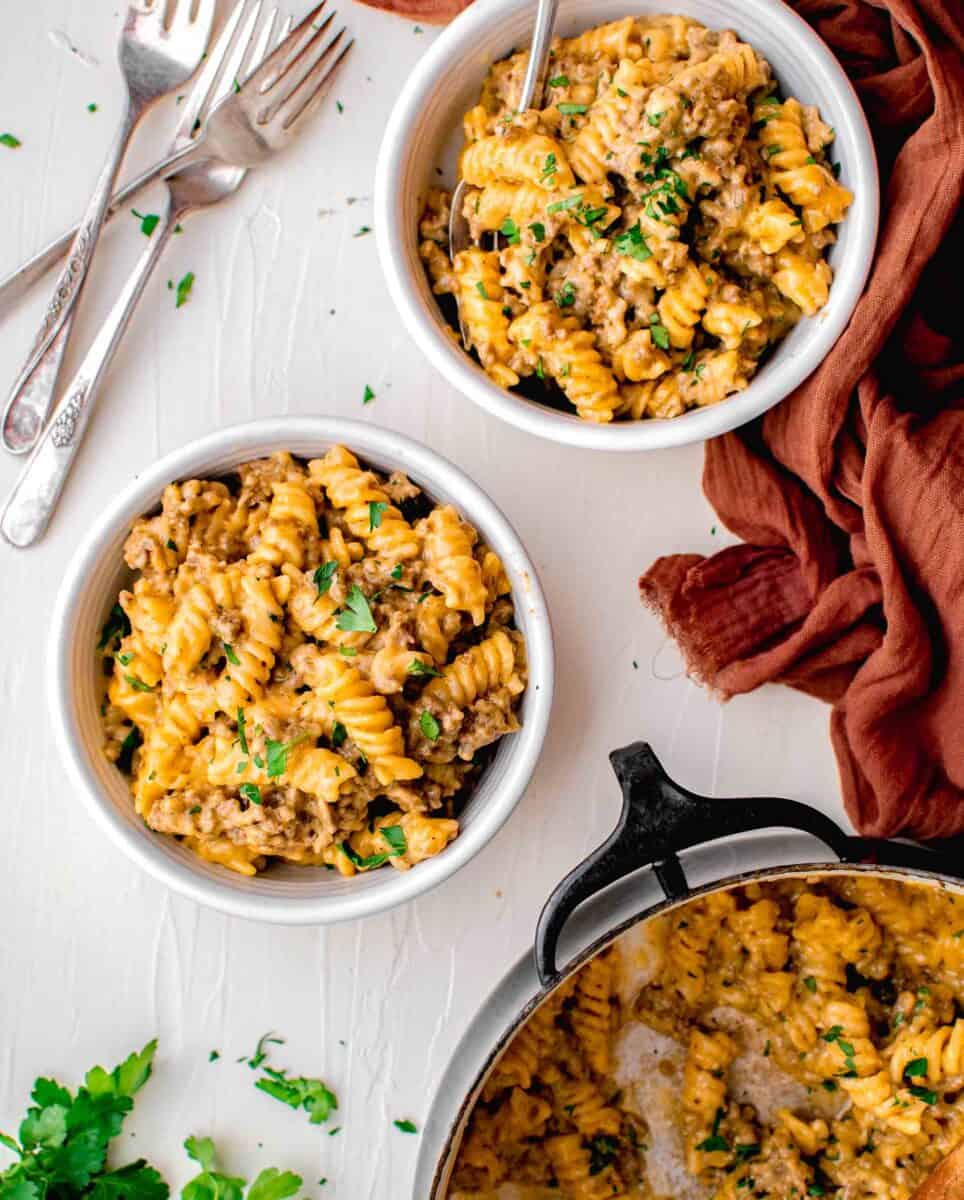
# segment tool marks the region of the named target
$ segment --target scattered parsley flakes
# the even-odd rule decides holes
[[[100,639],[97,645],[97,650],[103,650],[112,642],[119,644],[120,640],[131,632],[131,624],[125,612],[119,603],[114,603],[102,628]]]
[[[486,300],[490,299],[486,290],[484,281],[480,280],[475,283],[476,290],[481,297]]]
[[[387,825],[379,827],[378,831],[389,846],[391,851],[390,857],[399,857],[407,853],[407,841],[404,829],[399,825]]]
[[[441,673],[433,666],[424,662],[419,659],[413,659],[408,665],[406,670],[408,675],[419,676],[441,677]]]
[[[371,387],[366,383],[363,394],[363,405],[369,404],[375,397],[375,393]]]
[[[178,282],[176,286],[176,295],[175,308],[178,309],[186,303],[192,291],[195,280],[195,274],[189,270]]]
[[[376,632],[377,627],[367,599],[356,584],[352,584],[345,602],[345,608],[338,615],[336,619],[336,626],[339,630],[347,632]]]
[[[546,233],[544,224],[537,222],[530,223],[528,227],[532,232],[535,242],[541,242],[545,240]]]
[[[419,720],[419,726],[421,731],[425,737],[434,742],[439,739],[441,730],[437,720],[431,712],[424,710],[421,714]]]
[[[582,194],[577,194],[551,204],[546,209],[547,213],[552,214],[556,212],[574,208],[582,204],[583,200]]]
[[[327,561],[314,570],[312,578],[317,591],[316,599],[320,598],[330,590],[339,565],[333,561]]]
[[[332,728],[331,739],[331,743],[333,747],[338,748],[344,743],[347,738],[347,730],[343,723],[335,721]]]
[[[571,84],[567,75],[558,75],[548,80],[548,86],[553,87],[567,87]]]
[[[235,651],[231,645],[227,643],[223,643],[224,652],[227,659],[233,666],[239,666],[240,662]]]
[[[650,330],[652,341],[659,349],[668,350],[670,346],[670,340],[668,331],[664,325],[660,322],[656,313],[653,313],[650,318]]]
[[[586,113],[588,109],[588,105],[575,103],[560,103],[558,107],[559,112],[564,115],[578,115]]]
[[[937,1103],[938,1096],[936,1092],[930,1089],[917,1085],[911,1085],[907,1088],[913,1096],[921,1100],[928,1105],[933,1105]]]
[[[369,532],[372,532],[381,526],[383,514],[389,505],[385,502],[374,501],[369,503]]]
[[[146,236],[151,236],[160,220],[159,215],[153,213],[143,214],[132,208],[131,213],[140,223],[141,232]]]
[[[541,356],[540,356],[536,363],[535,374],[540,380],[544,380],[546,378],[546,374]]]
[[[540,177],[540,182],[552,182],[558,169],[558,165],[556,157],[554,153],[549,153],[546,158]]]
[[[929,1065],[928,1058],[922,1057],[911,1061],[904,1067],[904,1075],[911,1078],[927,1076]]]
[[[6,133],[0,134],[0,144],[13,149],[21,147],[23,143],[14,135],[8,132]]]
[[[339,844],[339,847],[349,860],[358,870],[365,871],[382,866],[391,856],[387,853],[376,854],[365,857],[360,856],[349,843],[346,841]],[[332,1133],[338,1132],[335,1129]]]
[[[260,790],[257,785],[250,783],[244,783],[240,785],[239,791],[242,798],[250,804],[257,806],[262,806],[262,799]]]
[[[363,224],[355,233],[353,237],[357,238],[362,237],[372,232],[372,227]]]
[[[287,742],[277,741],[269,737],[265,738],[265,753],[267,775],[269,779],[279,777],[287,771],[287,763],[289,752],[308,738],[309,734],[302,734]]]
[[[124,679],[132,689],[138,692],[145,693],[151,692],[154,690],[153,686],[147,684],[135,676],[129,674],[125,674]]]
[[[87,105],[87,111],[91,113],[96,113],[98,110],[98,105],[96,102],[92,102]]]
[[[572,283],[567,281],[555,296],[555,301],[558,307],[562,308],[571,307],[575,301],[575,292]]]
[[[249,755],[250,753],[246,735],[246,719],[243,709],[239,706],[236,711],[237,724],[238,730],[238,741],[243,754]]]
[[[340,114],[344,112],[344,105],[340,100],[336,100],[336,106],[337,110]]]
[[[805,987],[812,993],[816,993],[817,989],[817,982],[814,976],[806,976],[803,981]]]
[[[652,252],[647,243],[639,222],[637,221],[636,225],[616,237],[613,242],[614,247],[619,254],[643,262],[652,257]]]
[[[521,240],[521,235],[517,225],[511,218],[507,217],[501,226],[499,231],[507,240],[512,245],[518,245]]]
[[[121,745],[116,762],[118,769],[125,773],[130,773],[132,769],[133,752],[143,743],[143,738],[138,728],[134,725],[125,737]]]
[[[657,127],[659,126],[664,114],[663,112],[656,112],[658,113],[647,114],[647,119],[650,126]]]
[[[726,1152],[730,1150],[729,1143],[719,1133],[719,1127],[724,1115],[724,1109],[717,1108],[710,1135],[696,1146],[696,1150],[707,1152]]]
[[[410,1120],[407,1119],[403,1120],[394,1120],[393,1123],[396,1128],[400,1131],[407,1134],[413,1134],[417,1133],[417,1126]]]

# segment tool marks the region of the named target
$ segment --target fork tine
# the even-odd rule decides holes
[[[354,45],[354,39],[350,39],[332,59],[332,56],[346,31],[344,26],[333,37],[304,78],[277,110],[274,119],[280,121],[281,127],[286,132],[293,129],[296,124],[306,119],[315,111],[328,90],[340,65]]]
[[[263,93],[277,81],[286,71],[291,62],[297,57],[303,46],[312,40],[317,29],[315,22],[328,0],[322,1],[307,15],[249,78],[245,83],[253,85],[255,89]]]
[[[276,77],[269,87],[263,87],[259,89],[261,93],[269,103],[268,109],[262,110],[273,114],[293,93],[303,81],[316,62],[326,33],[336,15],[333,11],[319,26],[313,26],[314,31],[308,41],[304,43],[294,56],[289,59],[280,75]]]
[[[218,101],[229,93],[236,83],[240,84],[242,63],[249,47],[253,40],[260,18],[264,0],[255,0],[241,30],[222,67],[217,83],[213,100]]]
[[[174,137],[177,142],[191,139],[203,111],[207,111],[211,105],[212,91],[221,71],[224,60],[229,51],[245,9],[247,0],[238,0],[225,24],[215,44],[210,51],[182,110]]]
[[[239,64],[238,75],[239,80],[247,78],[251,71],[258,67],[269,51],[276,42],[274,31],[279,15],[279,9],[274,7],[263,24],[259,37],[248,47],[243,63]]]

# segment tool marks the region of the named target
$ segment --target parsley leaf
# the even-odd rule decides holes
[[[568,76],[564,75],[558,75],[548,80],[548,86],[553,87],[568,87],[570,83]]]
[[[289,752],[308,738],[308,734],[303,734],[296,737],[291,741],[286,743],[266,737],[265,742],[267,774],[269,778],[276,778],[284,774],[287,768],[287,761]]]
[[[375,398],[375,394],[371,387],[366,383],[363,394],[363,405],[367,405],[369,403]]]
[[[411,1120],[406,1119],[402,1120],[394,1120],[393,1123],[396,1128],[400,1131],[407,1134],[413,1134],[417,1133],[417,1127]]]
[[[126,614],[120,604],[114,604],[102,628],[100,639],[97,646],[98,651],[107,647],[109,643],[115,640],[118,642],[124,637],[131,632],[131,624]]]
[[[377,627],[367,599],[356,584],[352,584],[346,599],[346,607],[338,615],[336,619],[336,626],[339,630],[349,632],[376,632]]]
[[[239,666],[240,662],[235,651],[231,645],[227,643],[223,643],[223,646],[227,660],[234,666]]]
[[[419,659],[413,659],[408,665],[407,669],[407,674],[415,676],[424,676],[441,677],[441,673],[433,666],[424,662]]]
[[[377,529],[381,526],[382,516],[388,505],[386,502],[369,502],[369,531],[371,532]]]
[[[518,227],[512,219],[507,217],[503,222],[500,228],[500,232],[507,240],[512,245],[518,245],[521,240],[521,235]]]
[[[404,829],[399,825],[387,825],[379,827],[378,831],[382,836],[391,849],[391,857],[398,857],[404,855],[407,851],[407,841]]]
[[[365,857],[360,856],[349,843],[346,841],[339,844],[339,847],[353,865],[358,869],[363,871],[376,868],[384,864],[390,857],[388,853],[375,854]]]
[[[655,312],[650,319],[650,330],[653,343],[659,348],[663,350],[668,350],[670,345],[670,341],[668,332],[664,325],[660,322]]]
[[[246,735],[246,719],[243,709],[239,706],[236,711],[238,731],[238,741],[243,754],[247,755],[250,753]]]
[[[545,241],[545,225],[539,222],[534,222],[527,227],[532,231],[535,241],[540,242]]]
[[[557,171],[558,166],[556,157],[554,153],[549,153],[546,158],[540,177],[540,182],[552,182]]]
[[[585,113],[588,109],[588,105],[575,103],[560,103],[558,107],[559,112],[564,115],[576,115]]]
[[[142,744],[143,738],[138,728],[134,725],[128,733],[121,745],[116,762],[118,769],[125,773],[130,773],[132,769],[132,760],[134,751]]]
[[[347,740],[347,730],[343,723],[337,721],[333,724],[331,736],[331,743],[333,747],[338,748]]]
[[[320,1079],[301,1077],[288,1078],[286,1071],[264,1068],[264,1076],[255,1083],[256,1088],[295,1109],[302,1109],[309,1114],[310,1124],[323,1124],[338,1107],[337,1098]]]
[[[132,208],[131,212],[134,217],[140,221],[141,225],[141,232],[150,238],[160,220],[159,215],[151,213],[147,214],[143,214]]]
[[[652,252],[647,243],[638,220],[636,225],[616,237],[613,242],[614,247],[619,254],[643,262],[652,257]]]
[[[922,1057],[911,1061],[904,1067],[904,1075],[911,1078],[926,1076],[928,1072],[929,1066],[928,1058]]]
[[[317,590],[317,599],[324,595],[329,591],[338,568],[338,564],[333,561],[322,563],[313,573],[313,581]]]
[[[572,283],[567,281],[561,289],[556,293],[555,300],[558,307],[563,308],[572,306],[575,301],[575,292]]]
[[[244,783],[239,786],[239,791],[242,797],[250,804],[257,806],[262,806],[261,792],[257,785],[250,783]]]
[[[419,726],[424,736],[434,742],[438,740],[441,732],[438,722],[434,716],[428,710],[424,710],[421,714],[419,720]]]
[[[13,134],[7,132],[0,135],[0,144],[10,148],[19,148],[23,143]]]
[[[549,214],[578,207],[583,201],[582,194],[577,194],[553,203],[548,206],[546,210]]]
[[[186,303],[192,291],[195,280],[195,274],[189,271],[179,280],[176,286],[176,295],[175,308],[178,309]]]

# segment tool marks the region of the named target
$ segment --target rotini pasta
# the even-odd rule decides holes
[[[492,380],[595,422],[674,418],[693,408],[716,404],[748,386],[766,355],[802,317],[814,316],[827,302],[833,273],[824,256],[854,197],[837,179],[827,152],[834,135],[815,109],[779,96],[769,63],[731,31],[716,32],[677,14],[621,19],[554,42],[552,68],[542,109],[517,112],[514,108],[526,50],[491,66],[477,104],[466,114],[459,177],[468,184],[464,212],[476,245],[448,260],[449,193],[431,189],[420,221],[420,253],[437,295],[455,295],[465,339]]]
[[[488,746],[519,727],[516,715],[527,674],[524,641],[512,625],[511,589],[499,557],[450,506],[435,506],[400,472],[386,477],[363,466],[347,448],[338,445],[306,465],[283,453],[238,467],[236,487],[216,481],[191,481],[166,488],[159,514],[137,520],[125,544],[126,563],[138,574],[112,611],[98,646],[110,665],[103,708],[107,756],[129,775],[135,809],[153,830],[178,837],[201,858],[250,876],[274,859],[331,868],[349,876],[387,864],[403,871],[442,851],[458,832],[457,814],[467,789],[485,766]]]

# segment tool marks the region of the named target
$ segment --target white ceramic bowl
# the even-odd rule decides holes
[[[430,290],[416,248],[421,196],[432,186],[454,180],[463,112],[475,102],[489,65],[530,40],[536,0],[476,0],[438,38],[412,72],[394,108],[380,150],[375,183],[375,228],[382,265],[391,293],[411,336],[441,373],[467,397],[500,418],[541,437],[588,448],[612,450],[655,449],[707,439],[740,426],[776,404],[813,372],[845,328],[868,275],[876,238],[879,200],[878,176],[872,140],[859,101],[837,60],[804,20],[777,0],[560,0],[557,29],[563,36],[629,14],[680,12],[716,29],[732,28],[768,59],[785,94],[819,106],[822,116],[837,131],[832,156],[842,164],[841,179],[856,195],[829,259],[836,275],[827,305],[816,318],[804,319],[776,350],[745,391],[717,405],[671,419],[596,425],[498,388],[452,338]]]
[[[554,666],[550,621],[535,568],[507,520],[480,488],[451,463],[418,442],[370,424],[338,419],[281,417],[227,428],[166,456],[135,479],[112,503],[86,537],[67,571],[56,605],[49,648],[49,685],[53,722],[65,760],[93,817],[133,861],[177,892],[230,914],[282,924],[324,924],[363,917],[392,907],[424,893],[458,870],[489,841],[511,814],[530,779],[544,741],[551,706]],[[530,678],[521,709],[522,730],[503,739],[461,816],[461,835],[442,853],[404,873],[389,868],[346,879],[326,869],[276,865],[257,877],[247,878],[201,860],[171,837],[151,832],[134,811],[127,778],[103,755],[100,715],[100,663],[94,649],[106,614],[131,576],[122,559],[122,545],[134,519],[157,508],[164,487],[173,480],[223,475],[241,463],[284,448],[303,458],[318,457],[334,443],[344,443],[375,469],[405,471],[432,499],[453,504],[502,558],[511,583],[517,623],[527,641]]]

